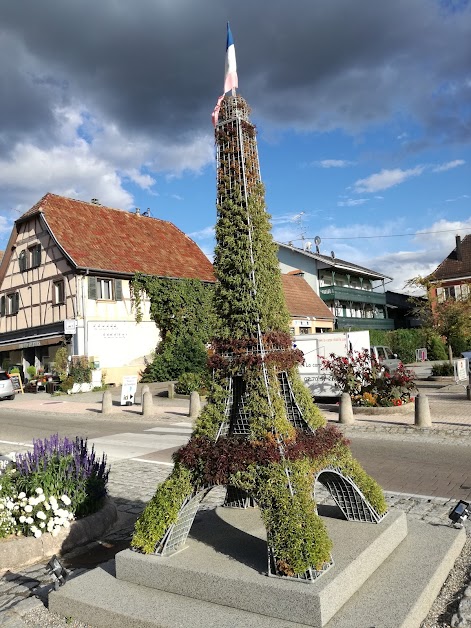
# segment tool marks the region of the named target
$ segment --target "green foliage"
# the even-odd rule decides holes
[[[68,350],[66,346],[64,346],[59,348],[56,352],[54,359],[55,369],[61,378],[61,379],[65,378],[67,373],[68,367]]]
[[[26,371],[28,375],[29,379],[34,379],[36,375],[36,367],[32,365],[31,365],[27,367]]]
[[[218,280],[215,293],[215,309],[218,315],[217,335],[222,338],[252,338],[257,336],[257,320],[263,332],[276,331],[288,331],[289,317],[282,289],[281,278],[276,253],[277,249],[270,232],[270,218],[265,209],[263,192],[261,184],[250,198],[247,207],[242,199],[240,189],[236,187],[233,197],[218,206],[218,221],[216,227],[215,272]],[[256,273],[256,292],[254,288],[252,270]],[[251,239],[249,232],[249,219],[253,230]],[[251,245],[254,264],[252,268]]]
[[[432,367],[432,376],[454,376],[454,364],[449,362],[443,362],[439,364],[434,364]]]
[[[88,362],[88,358],[84,357],[77,357],[72,360],[69,371],[69,377],[72,378],[73,382],[78,384],[85,383],[90,383],[92,378],[92,369]]]
[[[66,393],[73,388],[74,383],[75,383],[73,378],[72,376],[68,376],[67,378],[62,381],[61,382],[59,387],[61,391]]]
[[[438,335],[434,333],[429,333],[425,345],[427,349],[427,356],[428,360],[432,361],[441,360],[446,360],[448,357],[446,349],[444,343]]]
[[[186,372],[179,377],[175,387],[176,394],[181,394],[188,395],[195,391],[202,395],[206,395],[209,387],[209,375],[205,373],[198,373]]]
[[[134,535],[131,543],[132,547],[148,554],[154,552],[157,545],[170,525],[176,522],[179,511],[185,499],[191,495],[193,491],[190,471],[181,465],[176,464],[170,477],[162,484],[158,488],[154,496],[148,503],[136,523]]]
[[[370,346],[391,346],[390,332],[385,331],[381,330],[377,330],[371,329],[373,330],[369,330],[370,342]]]
[[[214,287],[198,280],[186,279],[175,280],[141,275],[136,275],[131,283],[137,322],[142,319],[142,295],[146,293],[151,303],[151,317],[159,328],[162,339],[151,361],[141,374],[141,382],[147,382],[177,380],[184,372],[202,373],[206,370],[207,354],[205,345],[209,342],[213,334],[215,317],[213,307],[213,295]]]

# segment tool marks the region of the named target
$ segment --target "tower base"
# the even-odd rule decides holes
[[[142,627],[174,628],[178,626],[218,628],[287,628],[297,626],[344,628],[368,624],[389,628],[418,626],[427,613],[465,541],[464,531],[445,526],[432,526],[413,519],[407,520],[404,513],[393,512],[377,525],[354,523],[330,517],[325,519],[334,547],[335,566],[313,584],[266,577],[266,549],[265,530],[256,510],[220,509],[198,513],[186,551],[170,558],[143,555],[127,550],[116,555],[116,575],[98,568],[71,581],[48,598],[50,611],[76,618],[96,626],[108,626],[112,623]],[[334,514],[334,507],[319,507],[320,514]]]

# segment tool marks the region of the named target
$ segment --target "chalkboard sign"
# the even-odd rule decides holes
[[[23,394],[23,387],[20,374],[18,373],[11,373],[10,375],[10,379],[12,383],[14,391],[21,391]]]

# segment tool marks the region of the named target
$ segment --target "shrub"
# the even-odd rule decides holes
[[[454,375],[454,365],[449,362],[443,362],[443,363],[432,365],[432,376],[450,376]]]
[[[29,379],[34,379],[36,375],[36,367],[32,365],[29,365],[26,370],[28,375]]]
[[[62,527],[67,527],[72,519],[96,512],[101,506],[106,493],[109,471],[106,467],[106,456],[97,461],[94,449],[88,450],[87,441],[79,438],[72,441],[66,438],[62,440],[57,434],[48,439],[33,441],[33,451],[23,454],[17,454],[15,459],[0,468],[0,538],[16,533],[31,536],[40,537],[45,531],[56,535]]]
[[[179,377],[174,390],[179,394],[187,395],[194,391],[196,391],[202,395],[207,395],[209,384],[209,376],[205,373],[184,373]]]

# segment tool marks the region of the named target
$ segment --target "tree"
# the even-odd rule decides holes
[[[435,282],[428,277],[418,276],[408,281],[406,285],[413,288],[419,288],[424,289],[428,297],[427,301],[411,297],[415,312],[422,320],[425,328],[444,338],[451,354],[458,355],[471,347],[471,295],[457,299],[449,298],[439,302],[436,296],[436,288],[441,287],[441,282]]]

